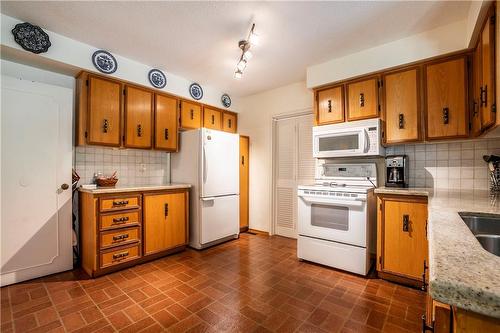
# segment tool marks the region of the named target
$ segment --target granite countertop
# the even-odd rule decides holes
[[[414,195],[428,195],[429,271],[429,291],[432,298],[441,302],[493,317],[500,318],[500,258],[484,249],[460,217],[458,212],[475,212],[500,214],[500,194],[492,195],[486,190],[446,190],[417,188],[377,188],[374,193],[387,194]]]
[[[81,192],[85,192],[95,194],[113,193],[126,192],[151,191],[158,190],[179,189],[186,188],[191,188],[191,184],[171,183],[170,184],[154,185],[118,185],[114,187],[98,187],[95,189],[85,189],[80,187],[77,189]]]

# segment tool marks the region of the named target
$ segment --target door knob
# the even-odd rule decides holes
[[[64,182],[61,186],[62,191],[63,190],[65,190],[69,189],[69,185],[65,183]]]

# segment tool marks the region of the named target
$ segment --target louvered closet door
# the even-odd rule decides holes
[[[313,115],[309,115],[291,118],[287,118],[282,120],[277,120],[276,129],[275,179],[275,233],[282,236],[296,238],[297,234],[297,185],[300,183],[310,183],[314,177],[314,161],[312,157],[312,131]]]

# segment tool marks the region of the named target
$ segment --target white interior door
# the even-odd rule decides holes
[[[314,160],[312,156],[312,130],[313,118],[312,114],[308,114],[295,117],[275,120],[275,150],[274,161],[275,169],[274,182],[275,186],[274,193],[274,213],[275,233],[286,237],[297,238],[297,186],[300,184],[308,184],[314,181]]]
[[[0,272],[2,286],[66,270],[72,269],[72,210],[71,187],[72,147],[72,123],[73,93],[71,89],[2,76],[1,99],[1,264]],[[60,189],[62,184],[68,184],[69,188],[65,190]]]
[[[208,197],[239,194],[239,135],[220,131],[206,129],[202,129],[202,185],[202,197]]]

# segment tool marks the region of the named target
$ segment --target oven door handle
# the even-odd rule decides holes
[[[365,204],[365,202],[360,200],[334,200],[330,199],[304,196],[299,196],[307,203],[314,204],[314,203],[318,204],[336,206],[344,206],[348,207],[351,206],[360,207]]]

